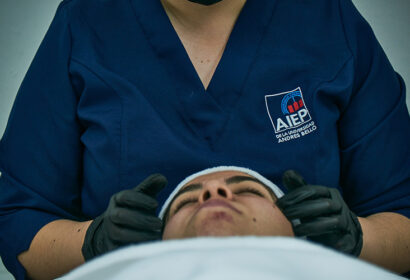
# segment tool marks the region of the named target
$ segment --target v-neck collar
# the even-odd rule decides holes
[[[271,21],[276,4],[276,0],[247,0],[238,18],[232,31],[221,59],[217,67],[213,77],[207,89],[207,93],[213,96],[217,102],[223,106],[227,112],[231,111],[239,97],[243,94],[242,90],[247,79],[248,74],[252,69],[252,65],[256,58],[259,47],[263,39],[266,29]]]
[[[175,88],[176,95],[189,118],[200,135],[209,142],[216,139],[225,126],[230,114],[239,98],[243,94],[242,90],[256,57],[257,51],[272,17],[277,0],[247,0],[233,28],[222,56],[206,91],[199,76],[160,1],[156,0],[130,0],[133,6],[138,21],[147,39],[151,45],[161,63],[166,69],[174,83],[168,86]]]

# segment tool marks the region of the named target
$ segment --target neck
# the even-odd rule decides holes
[[[207,6],[194,3],[187,0],[160,0],[168,16],[173,24],[182,28],[187,32],[194,34],[203,34],[204,32],[213,37],[218,37],[218,34],[224,34],[226,30],[231,30],[244,5],[247,0],[224,0],[213,5]]]

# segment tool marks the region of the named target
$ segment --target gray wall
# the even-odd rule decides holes
[[[4,132],[7,121],[15,96],[33,57],[53,17],[60,0],[0,0],[0,137]],[[374,29],[375,33],[396,71],[400,73],[405,80],[409,93],[410,83],[410,16],[410,0],[353,0],[359,10]],[[0,279],[12,279],[10,275],[6,273],[0,263]],[[410,94],[407,92],[407,103],[410,108]]]
[[[0,137],[3,135],[11,108],[18,89],[41,41],[54,15],[56,9],[60,1],[58,0],[0,0]],[[3,266],[0,259],[0,280],[15,279],[6,270]]]

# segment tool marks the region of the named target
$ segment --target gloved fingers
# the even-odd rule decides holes
[[[289,190],[287,191],[291,191],[293,190],[301,187],[307,185],[307,184],[303,178],[300,174],[293,170],[288,170],[286,171],[285,171],[282,177],[282,182],[284,186]]]
[[[293,226],[294,231],[296,236],[312,236],[338,232],[340,231],[340,219],[337,215],[335,216],[325,217],[321,217],[311,220],[302,222],[301,224]]]
[[[110,240],[115,244],[119,245],[120,244],[126,244],[137,243],[145,241],[155,240],[161,238],[161,232],[159,231],[138,231],[125,227],[118,226],[111,228],[108,232]]]
[[[149,175],[144,181],[134,188],[135,191],[141,192],[146,194],[152,197],[154,197],[165,187],[167,183],[167,179],[161,174],[156,173],[158,174]]]
[[[321,216],[326,216],[332,214],[338,213],[342,210],[342,205],[337,201],[331,199],[321,198],[322,199],[309,200],[287,207],[282,210],[283,214],[290,220],[295,219],[311,218]]]
[[[337,200],[344,204],[348,209],[348,207],[346,203],[345,203],[343,198],[341,194],[337,189],[333,188],[332,188],[330,189],[329,190],[330,194],[332,199],[335,200]]]
[[[353,236],[350,234],[345,234],[335,243],[335,247],[342,251],[343,252],[347,253],[351,253],[354,249],[356,244],[357,244],[357,240],[355,240],[354,236]]]
[[[311,185],[307,185],[302,187],[301,187],[290,192],[279,199],[278,199],[276,203],[278,207],[282,209],[282,210],[288,207],[309,199],[326,198],[330,198],[330,195],[329,188],[322,186]]]
[[[121,226],[129,228],[144,230],[161,230],[163,221],[161,219],[153,215],[132,209],[121,207],[117,207],[111,211],[107,212],[108,217],[109,221],[113,223],[113,227],[117,226]]]
[[[117,205],[118,206],[129,207],[131,208],[151,210],[155,211],[158,206],[158,203],[156,199],[150,196],[140,192],[137,192],[133,190],[124,190],[114,195],[114,200]]]
[[[345,235],[344,233],[336,231],[336,232],[325,233],[320,235],[312,235],[307,238],[310,240],[319,243],[326,246],[335,248],[339,248],[339,244],[341,244],[341,240],[343,240]]]

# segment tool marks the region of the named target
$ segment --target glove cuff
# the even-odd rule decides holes
[[[99,228],[101,225],[103,220],[103,216],[98,216],[100,217],[95,218],[88,228],[87,230],[82,248],[82,253],[84,258],[86,262],[98,255],[94,248],[95,248],[94,243],[94,237],[96,232]]]
[[[357,216],[353,213],[351,212],[352,219],[355,225],[356,231],[357,229],[356,235],[357,241],[356,245],[353,249],[351,253],[353,255],[357,257],[359,256],[363,247],[363,235],[362,228]]]

